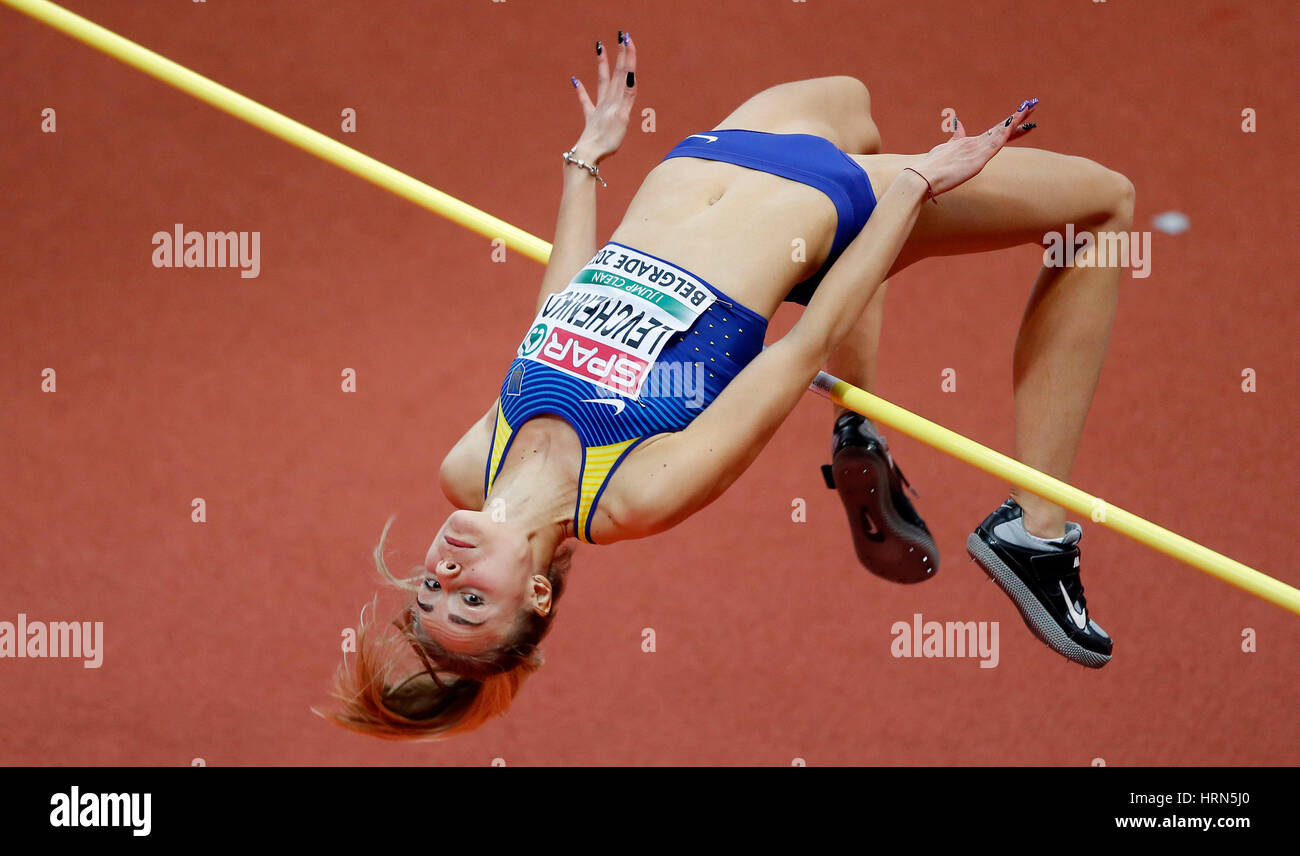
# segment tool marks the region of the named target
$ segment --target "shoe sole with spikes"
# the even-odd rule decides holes
[[[928,529],[909,522],[895,508],[894,491],[902,488],[893,483],[891,465],[885,455],[872,448],[846,444],[834,454],[833,464],[822,467],[827,486],[837,490],[845,508],[857,556],[861,564],[873,574],[895,583],[914,584],[933,578],[939,569],[939,552]]]

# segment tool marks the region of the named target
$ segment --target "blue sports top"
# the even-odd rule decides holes
[[[867,175],[861,166],[826,138],[807,134],[784,134],[738,129],[726,129],[691,135],[677,144],[664,159],[676,157],[693,157],[727,162],[770,173],[809,185],[823,192],[834,203],[838,216],[836,233],[829,256],[816,274],[795,286],[787,296],[786,301],[806,305],[828,270],[866,224],[876,204],[876,197]]]
[[[549,296],[508,369],[502,385],[484,478],[484,496],[489,493],[518,429],[530,419],[544,414],[562,417],[577,433],[582,446],[579,492],[574,509],[574,535],[590,544],[593,515],[614,471],[635,447],[652,435],[684,430],[762,350],[768,320],[688,271],[668,261],[612,240],[607,243],[564,291]],[[810,135],[729,130],[693,135],[675,146],[665,158],[688,156],[731,162],[808,184],[824,192],[835,204],[839,217],[831,254],[817,274],[795,287],[785,300],[806,305],[827,270],[864,226],[877,201],[863,169],[826,139]],[[613,378],[633,374],[642,379],[638,389],[614,382]]]
[[[576,431],[583,447],[579,495],[575,509],[574,530],[579,539],[591,543],[591,517],[612,473],[632,449],[652,435],[683,430],[762,349],[768,320],[684,269],[663,260],[611,240],[597,255],[636,273],[642,280],[707,291],[714,299],[686,331],[666,331],[666,340],[638,396],[625,395],[525,355],[545,351],[554,333],[545,329],[559,319],[593,334],[602,330],[608,338],[621,338],[633,343],[650,337],[638,315],[615,306],[621,302],[616,296],[584,303],[565,291],[551,296],[508,369],[501,389],[484,485],[486,497],[517,430],[525,421],[543,414],[559,415]],[[589,264],[575,279],[575,283],[592,268]]]

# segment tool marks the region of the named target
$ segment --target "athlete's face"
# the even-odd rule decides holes
[[[425,559],[426,575],[417,594],[424,629],[443,647],[459,653],[479,653],[500,645],[509,639],[527,600],[530,609],[537,606],[532,561],[527,539],[506,525],[493,521],[483,512],[458,510],[447,519],[435,537]]]

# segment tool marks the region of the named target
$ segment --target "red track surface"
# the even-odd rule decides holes
[[[542,670],[525,687],[509,716],[448,744],[392,745],[335,728],[308,712],[325,701],[341,635],[376,589],[369,554],[390,512],[399,568],[418,562],[449,507],[435,485],[440,457],[491,399],[530,315],[542,268],[518,256],[493,265],[488,242],[0,6],[1,178],[5,190],[0,307],[0,619],[105,621],[105,664],[91,671],[74,661],[0,660],[0,762],[50,764],[473,764],[666,763],[843,764],[1300,764],[1300,619],[1087,521],[1083,547],[1090,608],[1116,639],[1116,659],[1099,673],[1071,665],[1032,638],[1003,594],[965,557],[965,535],[1007,492],[990,477],[893,432],[891,439],[944,555],[938,578],[917,587],[890,586],[856,566],[839,503],[817,474],[829,447],[829,406],[810,396],[731,492],[678,529],[650,540],[580,550]],[[1125,280],[1121,315],[1072,483],[1295,585],[1296,257],[1294,172],[1296,17],[1290,2],[788,2],[691,4],[682,18],[666,3],[332,3],[68,3],[70,9],[535,234],[549,238],[559,200],[560,158],[582,126],[568,75],[592,79],[592,42],[629,28],[641,52],[639,107],[656,109],[657,133],[632,129],[623,150],[603,168],[601,238],[612,231],[642,177],[680,136],[709,127],[756,90],[784,80],[848,72],[868,82],[887,151],[923,151],[936,143],[945,106],[977,126],[1028,95],[1042,98],[1034,145],[1087,156],[1128,174],[1138,187],[1138,229],[1166,209],[1189,214],[1190,233],[1153,236],[1152,277]],[[1039,254],[1032,248],[922,263],[893,282],[878,393],[996,449],[1011,450],[1010,348]],[[261,231],[262,274],[152,268],[150,235],[180,222],[188,229]],[[890,626],[919,612],[928,620],[1000,621],[1000,662],[892,658]],[[358,133],[338,133],[341,108],[357,109]],[[57,109],[57,134],[39,132],[42,108]],[[358,370],[358,393],[339,391],[342,368]],[[190,522],[192,498],[208,501],[208,523]],[[40,392],[43,368],[57,369],[57,393]],[[942,369],[957,370],[957,392],[940,392]],[[1258,111],[1258,133],[1241,132],[1245,107]],[[807,500],[807,523],[790,521],[794,497]],[[796,317],[789,306],[773,322],[770,341]],[[1240,651],[1245,627],[1257,631],[1258,652]],[[656,629],[657,652],[640,650],[644,627]],[[1258,392],[1241,391],[1245,367],[1257,371]]]

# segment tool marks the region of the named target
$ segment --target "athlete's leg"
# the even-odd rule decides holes
[[[866,417],[836,405],[832,434],[831,464],[822,468],[828,485],[836,490],[844,506],[858,561],[871,573],[896,583],[916,583],[932,578],[939,568],[941,557],[933,536],[905,490],[906,480],[890,452],[885,437]],[[876,352],[880,333],[885,283],[880,284],[854,325],[827,358],[826,371],[860,388],[873,389],[876,370]]]
[[[998,153],[979,175],[938,199],[938,204],[925,204],[890,276],[924,257],[991,250],[1026,243],[1042,243],[1047,232],[1062,231],[1071,222],[1077,232],[1127,231],[1133,222],[1134,188],[1127,178],[1086,159],[1026,148],[1007,148]],[[1039,272],[1021,323],[1014,359],[1016,457],[1030,466],[1063,480],[1068,478],[1104,358],[1118,298],[1121,270],[1118,266],[1044,268]],[[1012,493],[1024,510],[1024,527],[1035,536],[1057,539],[1064,534],[1065,510],[1017,488]],[[918,159],[914,156],[882,155],[859,158],[877,187],[886,188],[898,171]]]
[[[832,463],[823,469],[829,485],[833,484],[845,506],[856,553],[861,563],[871,572],[895,582],[917,582],[931,577],[939,568],[939,553],[927,528],[903,490],[903,478],[888,451],[885,441],[866,418],[833,404]],[[871,115],[870,95],[865,85],[853,77],[837,76],[790,82],[767,89],[750,99],[722,122],[718,129],[741,128],[779,133],[804,133],[822,136],[850,155],[878,154],[881,150],[880,134]],[[874,386],[885,289],[883,282],[851,331],[827,360],[826,369],[852,385],[871,390]]]
[[[930,533],[903,490],[903,479],[881,437],[867,419],[835,405],[832,432],[832,464],[823,469],[829,484],[833,484],[845,506],[857,556],[869,571],[896,582],[919,582],[936,573],[940,558]],[[717,129],[739,128],[777,133],[803,133],[822,136],[850,155],[869,155],[881,152],[880,134],[871,115],[870,93],[862,82],[852,77],[836,76],[789,82],[762,91],[744,103],[721,123]],[[828,358],[827,370],[853,385],[870,390],[874,384],[885,289],[883,282],[849,334]]]
[[[877,354],[883,319],[883,305],[888,283],[882,282],[853,329],[833,353],[827,364],[826,371],[852,385],[868,391],[873,391],[876,374]],[[844,412],[845,408],[834,404],[835,416]]]
[[[884,282],[880,285],[852,331],[827,361],[827,372],[855,386],[871,392],[874,388],[879,341],[883,319],[883,306],[888,283]],[[872,155],[881,153],[881,137],[872,119],[868,130],[859,140],[859,148],[842,148],[851,154]],[[840,114],[847,112],[844,107],[865,106],[866,114],[870,120],[870,100],[868,95],[864,105],[857,105],[851,99],[848,105],[841,104]],[[836,418],[846,410],[841,405],[833,404],[834,414]],[[876,188],[879,193],[884,188]]]

